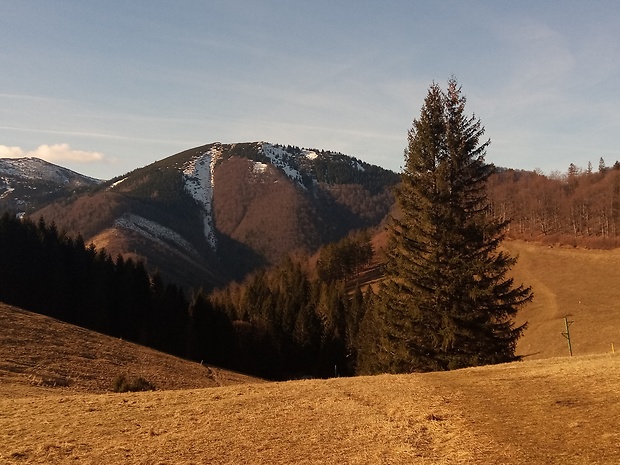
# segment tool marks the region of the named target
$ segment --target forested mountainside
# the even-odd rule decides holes
[[[367,285],[381,278],[381,236],[352,235],[319,249],[312,263],[299,257],[249,275],[242,284],[234,284],[209,295],[166,284],[162,274],[149,274],[137,259],[144,258],[153,271],[153,262],[168,265],[168,272],[180,271],[178,282],[197,269],[201,285],[219,282],[223,287],[230,278],[224,264],[241,256],[259,268],[268,263],[269,249],[258,247],[263,236],[276,238],[284,251],[310,230],[326,239],[343,233],[334,228],[322,232],[326,224],[339,225],[329,214],[329,207],[336,207],[335,216],[347,214],[354,225],[371,224],[386,215],[371,216],[372,208],[358,208],[362,205],[392,205],[388,194],[372,184],[396,178],[394,173],[365,178],[354,159],[336,156],[337,163],[348,163],[354,171],[321,178],[299,167],[320,157],[315,151],[240,143],[241,155],[231,154],[235,147],[215,144],[187,151],[98,186],[85,195],[54,203],[41,211],[57,212],[56,219],[27,223],[7,214],[1,222],[0,241],[3,301],[184,356],[277,379],[306,375],[325,376],[354,374],[356,353],[374,341],[367,336],[373,323],[364,310],[375,297]],[[612,241],[616,234],[619,169],[602,167],[598,172],[573,170],[565,175],[545,176],[539,173],[500,169],[489,181],[490,214],[514,216],[510,234],[531,239]],[[281,223],[295,225],[303,211],[307,215],[290,236],[267,235]],[[122,255],[87,246],[86,234],[91,234],[95,243],[122,244]],[[347,176],[359,184],[328,183]],[[289,157],[303,157],[297,165],[281,162]],[[246,231],[261,227],[265,228],[253,236]],[[77,237],[66,224],[83,233]],[[265,151],[276,160],[270,163]]]
[[[398,181],[398,174],[339,153],[253,142],[234,144],[215,143],[187,150],[102,184],[85,195],[55,202],[35,212],[33,218],[43,217],[72,235],[81,234],[85,242],[107,250],[109,255],[144,260],[148,269],[161,271],[164,277],[185,286],[211,288],[244,276],[254,269],[277,263],[292,252],[312,253],[324,244],[338,240],[353,230],[379,225],[394,203],[391,190]]]
[[[9,211],[16,213],[29,213],[60,198],[65,198],[83,193],[92,187],[98,185],[101,181],[77,173],[63,167],[52,164],[40,159],[31,157],[14,159],[0,158],[0,212]]]
[[[571,164],[566,173],[555,173],[549,176],[536,172],[507,169],[499,170],[489,181],[488,187],[491,206],[490,214],[512,221],[507,235],[514,238],[597,248],[611,248],[620,246],[620,163],[616,162],[611,168],[605,166],[605,162],[601,158],[597,172],[592,170],[591,165],[584,170]]]

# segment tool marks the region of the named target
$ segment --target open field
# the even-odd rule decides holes
[[[230,464],[333,464],[620,464],[620,389],[620,357],[605,355],[550,359],[440,373],[249,384],[213,388],[121,394],[69,394],[63,393],[0,399],[0,462],[10,464],[36,463],[173,464],[179,463]]]
[[[577,355],[610,353],[613,342],[620,352],[620,258],[620,249],[610,250],[591,250],[562,247],[549,247],[521,241],[508,241],[503,244],[512,254],[519,257],[514,273],[516,282],[531,285],[534,291],[534,301],[521,311],[517,319],[518,322],[529,321],[529,326],[518,345],[517,353],[532,358],[544,358],[568,355],[567,341],[561,334],[565,329],[563,316],[568,315],[574,323],[570,328],[573,353]]]

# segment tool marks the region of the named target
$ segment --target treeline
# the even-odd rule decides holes
[[[320,156],[310,161],[305,160],[311,169],[318,182],[329,184],[359,184],[369,191],[371,194],[376,195],[386,190],[386,187],[395,186],[399,181],[399,175],[389,170],[384,169],[380,167],[371,165],[355,158],[329,152],[328,151],[327,156]],[[327,154],[322,151],[316,151],[322,155]]]
[[[289,259],[279,266],[256,274],[241,284],[235,284],[210,296],[199,290],[188,300],[182,288],[163,282],[159,274],[149,275],[141,263],[118,256],[115,260],[104,251],[85,245],[81,237],[73,238],[41,219],[37,222],[5,214],[0,219],[0,301],[116,337],[126,339],[173,354],[273,379],[286,379],[291,377],[349,375],[354,373],[358,329],[364,313],[364,298],[358,287],[353,293],[345,291],[346,273],[354,273],[372,255],[367,236],[359,235],[327,248],[319,259],[322,279],[303,269],[301,264]]]
[[[397,173],[362,161],[356,158],[345,155],[339,152],[334,152],[311,148],[303,149],[297,146],[275,144],[275,146],[284,150],[291,157],[285,161],[300,170],[304,185],[309,188],[313,188],[313,178],[320,183],[331,185],[344,185],[357,184],[361,186],[374,196],[382,193],[399,182],[400,177]],[[230,154],[246,157],[256,161],[269,162],[267,158],[257,158],[258,154],[242,144],[236,144]],[[301,156],[303,150],[312,150],[320,156],[312,159]]]
[[[604,160],[600,158],[598,170],[593,170],[590,163],[585,170],[571,164],[566,173],[554,173],[548,176],[538,172],[511,170],[501,170],[490,178],[488,185],[491,206],[490,215],[512,221],[507,233],[509,237],[524,239],[534,239],[550,242],[556,241],[566,244],[608,248],[617,247],[620,243],[620,163],[614,164],[612,168],[606,167]]]
[[[135,342],[176,355],[199,359],[225,361],[221,356],[222,349],[213,350],[213,345],[203,340],[214,333],[227,335],[231,339],[230,322],[210,313],[200,292],[191,302],[186,299],[183,289],[171,284],[165,284],[159,274],[149,275],[141,262],[123,259],[120,255],[114,260],[103,250],[96,250],[94,246],[86,246],[80,236],[73,238],[58,230],[54,224],[48,225],[41,219],[36,223],[28,219],[18,219],[14,215],[4,214],[0,219],[0,301],[106,334]],[[232,341],[228,341],[227,347],[232,347]]]

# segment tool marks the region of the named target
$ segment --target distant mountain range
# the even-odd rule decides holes
[[[87,244],[91,242],[114,256],[144,260],[150,271],[159,270],[164,278],[185,286],[211,288],[223,285],[262,266],[275,263],[292,252],[312,253],[323,244],[340,239],[352,230],[377,226],[384,220],[393,203],[392,188],[399,180],[398,174],[339,153],[258,142],[227,144],[215,143],[190,149],[106,182],[82,176],[60,167],[35,159],[0,160],[0,209],[27,212],[35,220],[42,216],[73,235],[81,234]]]
[[[47,162],[37,158],[26,158],[10,159],[0,158],[0,211],[8,211],[29,213],[42,207],[57,199],[64,199],[84,192],[90,188],[97,185],[103,181],[84,176],[70,170]]]

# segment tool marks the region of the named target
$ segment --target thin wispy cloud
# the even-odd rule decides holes
[[[38,96],[34,95],[18,94],[0,93],[0,99],[23,100],[29,100],[33,101],[42,102],[53,100],[57,100],[46,97]]]
[[[0,130],[6,130],[30,133],[66,136],[77,136],[83,138],[102,139],[106,139],[122,141],[147,142],[176,143],[183,143],[183,140],[177,140],[148,137],[140,137],[126,136],[118,134],[100,133],[84,131],[74,131],[56,130],[35,128],[21,127],[0,126]],[[118,119],[123,119],[120,115]],[[180,121],[178,120],[170,120],[173,121]]]

